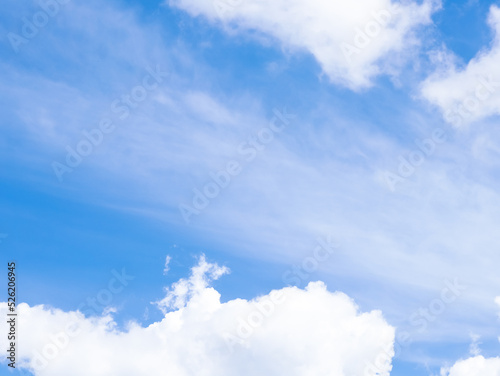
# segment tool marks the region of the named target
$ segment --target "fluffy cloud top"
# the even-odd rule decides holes
[[[491,358],[487,359],[482,356],[479,356],[459,361],[449,370],[443,372],[444,375],[449,376],[498,376],[500,373],[500,358]]]
[[[491,49],[481,51],[462,69],[457,66],[456,58],[447,52],[438,54],[440,62],[440,69],[425,81],[422,86],[421,92],[426,99],[439,107],[443,113],[446,120],[456,126],[461,126],[491,115],[500,114],[500,75],[498,69],[498,65],[500,61],[500,9],[496,6],[492,6],[489,13],[488,22],[495,34]]]
[[[315,0],[277,0],[273,1],[259,0],[170,0],[168,4],[185,10],[195,16],[202,15],[214,22],[220,21],[225,27],[233,27],[239,30],[250,30],[274,37],[282,43],[285,48],[308,51],[313,54],[331,80],[354,89],[364,88],[370,86],[372,78],[379,74],[391,72],[394,67],[395,55],[411,48],[418,42],[414,32],[417,27],[431,22],[430,15],[437,9],[439,2],[428,0],[419,5],[413,2],[395,3],[390,0],[358,0],[354,2]]]
[[[478,355],[479,351],[476,343],[476,348],[477,350],[473,357],[457,361],[451,368],[443,368],[441,372],[441,376],[496,376],[500,375],[500,357],[488,358]],[[495,303],[500,306],[500,296],[495,298]],[[477,342],[477,338],[473,338],[473,344],[470,348],[474,348],[474,342]]]
[[[189,279],[178,281],[167,293],[168,299],[163,301],[163,307],[171,307],[162,320],[144,328],[134,322],[124,331],[119,329],[111,316],[86,318],[81,312],[66,312],[41,306],[32,307],[22,303],[18,307],[20,333],[18,365],[33,372],[36,376],[101,375],[129,376],[166,374],[174,376],[247,375],[362,375],[367,364],[374,364],[384,349],[392,349],[394,329],[385,322],[380,312],[360,313],[352,300],[342,293],[330,293],[322,282],[310,283],[304,290],[293,287],[284,288],[249,301],[240,298],[221,304],[219,292],[207,286],[211,279],[217,278],[228,270],[201,259]],[[381,366],[381,375],[389,375],[391,365],[389,361]],[[6,303],[2,303],[0,310],[2,316],[6,310]],[[6,348],[6,343],[2,341],[1,348]]]

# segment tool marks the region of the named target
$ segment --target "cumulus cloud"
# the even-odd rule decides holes
[[[500,375],[500,357],[486,358],[478,354],[481,352],[478,345],[479,336],[471,335],[472,341],[470,348],[471,357],[466,359],[462,359],[458,361],[450,368],[444,368],[440,371],[442,376],[496,376]],[[500,297],[496,297],[494,302],[500,306]]]
[[[482,356],[477,356],[469,359],[459,361],[448,370],[442,372],[443,375],[448,376],[498,376],[500,373],[500,358],[497,357],[493,358],[485,358]]]
[[[322,282],[311,283],[304,289],[288,287],[251,300],[237,299],[221,304],[219,292],[209,286],[209,282],[227,272],[226,268],[207,262],[203,256],[189,278],[181,280],[168,289],[164,306],[171,307],[162,320],[145,327],[132,322],[126,330],[120,330],[111,315],[100,317],[85,317],[81,312],[68,312],[43,306],[30,306],[24,303],[18,306],[20,337],[18,365],[22,368],[31,370],[36,376],[103,375],[127,376],[166,374],[175,376],[194,375],[260,375],[264,374],[305,375],[362,375],[366,365],[375,362],[383,348],[391,348],[394,338],[394,329],[386,323],[379,311],[360,313],[354,302],[342,292],[330,293]],[[388,361],[381,369],[380,375],[389,375],[391,365]],[[0,310],[3,315],[6,310],[6,303],[1,303]]]
[[[258,0],[169,0],[170,5],[183,9],[195,17],[201,15],[231,31],[253,31],[277,39],[286,49],[307,51],[314,55],[324,71],[333,82],[355,89],[368,87],[375,76],[393,71],[393,64],[405,51],[409,51],[419,42],[415,32],[417,27],[431,22],[431,15],[440,5],[439,1],[427,0],[420,4],[413,2],[397,3],[390,0],[358,0],[354,2],[314,0],[278,0],[274,1]]]
[[[206,289],[211,281],[219,279],[223,275],[229,272],[228,268],[211,263],[208,263],[204,255],[201,255],[198,265],[192,268],[190,278],[186,279],[181,279],[177,282],[173,284],[170,288],[166,288],[166,296],[160,301],[155,304],[165,313],[172,309],[180,309],[186,305],[193,297],[199,295]]]
[[[490,8],[488,23],[494,33],[494,38],[490,48],[480,51],[466,66],[461,68],[457,62],[457,58],[445,50],[435,55],[439,57],[438,70],[423,82],[421,90],[423,97],[440,108],[446,121],[456,126],[465,125],[488,116],[500,114],[500,74],[498,70],[498,66],[500,59],[500,9],[494,5]]]

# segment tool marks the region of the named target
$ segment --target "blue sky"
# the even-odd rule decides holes
[[[108,317],[116,333],[130,334],[131,321],[144,328],[168,324],[167,312],[184,312],[189,317],[203,311],[196,299],[217,290],[223,310],[238,304],[296,284],[289,296],[328,317],[340,317],[333,307],[348,307],[338,291],[349,297],[359,309],[350,319],[357,320],[366,312],[371,321],[358,324],[367,342],[339,357],[337,375],[348,375],[383,344],[396,345],[399,332],[409,333],[412,341],[392,361],[391,375],[432,375],[457,376],[500,372],[498,305],[494,300],[499,295],[498,254],[500,133],[497,126],[500,98],[495,86],[499,56],[500,5],[493,1],[404,2],[398,9],[390,0],[361,0],[352,6],[337,2],[277,1],[271,4],[258,0],[225,2],[229,14],[217,14],[211,0],[53,2],[45,24],[34,36],[27,37],[21,28],[43,8],[35,1],[12,2],[0,17],[1,111],[1,193],[0,250],[2,265],[13,259],[18,263],[19,298],[25,305],[26,329],[40,316],[54,323],[80,309],[87,298],[96,296],[123,269],[134,278],[107,303],[79,318],[84,327],[99,328],[92,317]],[[34,370],[31,361],[57,327],[47,324],[47,333],[21,333],[20,368],[13,373],[3,363],[1,374],[64,375],[65,364],[89,363],[85,355],[72,359],[72,343],[47,368]],[[357,30],[365,29],[379,12],[394,11],[392,19],[349,59],[339,47],[355,40]],[[336,250],[294,283],[283,277],[312,258],[319,239],[335,238]],[[290,307],[276,312],[294,327],[308,328],[311,349],[327,341],[335,349],[339,339],[314,337],[317,329],[306,316],[295,316]],[[450,284],[465,287],[422,327],[422,309],[434,309]],[[269,359],[256,357],[261,373],[302,375],[292,364],[269,367]],[[246,355],[242,351],[238,367],[223,359],[206,375],[238,373]],[[196,208],[193,198],[210,184],[218,189],[205,208]],[[92,150],[72,167],[67,162],[68,148],[76,151],[83,140]],[[326,292],[304,289],[310,281],[323,281]],[[196,371],[180,363],[171,372],[186,375]],[[213,175],[229,177],[228,186],[214,186]],[[275,333],[271,323],[249,340]],[[96,146],[86,141],[85,131],[100,137]],[[179,207],[197,211],[186,222]],[[106,374],[106,367],[81,370],[91,374]],[[318,355],[313,364],[334,367]],[[195,328],[198,321],[186,318],[185,328]],[[287,357],[294,358],[293,351],[277,343]],[[238,173],[230,174],[228,163],[237,163]],[[263,133],[272,138],[268,143],[256,141]],[[222,359],[219,353],[206,352],[208,359]],[[172,306],[169,299],[184,301],[183,307]],[[109,132],[102,131],[102,121],[112,124]],[[196,265],[207,270],[198,278]],[[119,348],[108,359],[120,359]],[[17,46],[13,33],[25,40]],[[67,169],[55,171],[54,163]],[[164,273],[167,254],[171,259]],[[178,358],[193,356],[180,352]]]

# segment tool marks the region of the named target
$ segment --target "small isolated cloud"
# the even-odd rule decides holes
[[[488,116],[500,114],[500,73],[498,67],[500,59],[500,9],[496,6],[491,6],[488,19],[488,23],[495,35],[490,50],[485,49],[481,51],[463,68],[459,68],[455,57],[447,52],[438,53],[439,59],[437,72],[423,82],[421,89],[422,96],[440,108],[446,121],[456,126],[465,125]]]
[[[479,346],[481,343],[479,342],[480,336],[475,334],[471,334],[471,343],[469,347],[469,352],[471,356],[479,356],[481,352],[481,350]]]
[[[440,6],[440,2],[427,0],[419,4],[409,1],[402,4],[386,0],[328,1],[320,0],[276,0],[272,1],[260,0],[169,0],[169,4],[182,9],[194,16],[201,15],[231,31],[250,31],[275,38],[287,49],[307,51],[312,54],[332,81],[353,89],[357,89],[369,87],[373,78],[380,74],[392,72],[395,60],[400,60],[404,52],[411,51],[419,42],[415,32],[417,27],[431,23],[431,15]]]
[[[361,314],[353,301],[343,293],[330,293],[322,282],[311,283],[304,289],[288,287],[251,300],[237,299],[221,304],[219,292],[209,286],[209,282],[228,272],[227,268],[210,263],[202,256],[188,279],[182,279],[169,288],[165,298],[159,304],[166,312],[163,319],[146,327],[131,322],[126,330],[120,330],[111,315],[86,318],[81,312],[67,312],[42,306],[30,306],[24,303],[18,306],[20,334],[18,352],[18,367],[32,371],[37,376],[109,376],[171,375],[178,376],[199,375],[203,376],[262,375],[363,375],[367,364],[373,364],[387,348],[392,348],[394,340],[394,328],[387,324],[379,310]],[[391,369],[390,354],[388,360],[378,368],[381,376],[388,376]],[[0,313],[5,314],[8,305],[1,302]],[[1,348],[8,348],[3,337],[0,342]]]
[[[172,256],[167,255],[165,261],[163,273],[165,275],[169,272],[170,268],[169,263],[170,265],[171,257]]]

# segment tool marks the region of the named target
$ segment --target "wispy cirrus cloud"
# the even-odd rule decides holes
[[[485,312],[485,298],[498,280],[495,267],[499,260],[496,230],[500,222],[495,168],[499,155],[495,140],[500,138],[491,131],[457,135],[447,128],[450,139],[430,154],[394,193],[378,178],[381,171],[397,168],[400,156],[408,157],[418,149],[413,140],[431,137],[433,129],[446,126],[415,104],[402,103],[400,91],[377,100],[362,94],[343,112],[344,94],[307,97],[298,85],[305,107],[297,106],[297,121],[260,153],[250,167],[193,222],[189,235],[204,236],[209,243],[225,246],[226,252],[287,265],[301,260],[311,248],[310,239],[323,232],[337,234],[344,247],[314,272],[343,287],[370,307],[382,307],[395,323],[407,317],[411,310],[427,302],[426,295],[441,289],[443,279],[459,274],[471,289],[457,308],[446,312],[450,327],[431,327],[425,340],[434,341],[440,338],[464,338],[463,332],[455,329],[462,318],[480,327],[486,325],[478,312]],[[160,25],[142,20],[131,10],[98,4],[70,4],[54,23],[16,55],[16,65],[4,60],[5,121],[2,126],[15,142],[6,144],[0,152],[19,164],[37,171],[40,177],[33,186],[80,200],[162,220],[169,226],[184,226],[177,204],[192,200],[192,189],[210,181],[210,172],[219,170],[236,156],[238,146],[268,124],[273,106],[250,88],[236,85],[224,92],[217,84],[219,77],[179,41],[162,37]],[[409,3],[367,46],[349,56],[358,63],[348,66],[341,48],[344,42],[356,48],[357,26],[364,33],[375,17],[384,17],[384,7],[393,8],[393,2],[367,2],[366,11],[356,15],[347,3],[344,10],[327,3],[254,3],[222,21],[214,13],[213,20],[242,32],[254,25],[261,34],[274,36],[284,46],[311,52],[334,81],[357,89],[370,85],[378,74],[391,71],[384,62],[405,46],[414,46],[418,41],[414,27],[428,23],[434,5]],[[133,89],[155,63],[170,75],[168,79],[132,112],[61,186],[50,168],[52,160],[64,160],[67,145],[77,145],[84,130],[95,127],[103,115],[113,115],[110,104]],[[177,2],[191,13],[212,16],[211,9],[197,11],[198,2]],[[332,14],[345,22],[329,26],[325,16]],[[333,87],[320,82],[312,91],[321,93]],[[69,35],[79,41],[79,49],[68,49]],[[38,70],[31,69],[29,56],[38,56]],[[59,56],[65,64],[57,67],[47,56]],[[362,119],[358,115],[372,105],[377,108]],[[319,30],[311,29],[306,20],[318,21]],[[276,91],[279,95],[289,90],[285,85]],[[287,106],[277,94],[278,106]],[[386,285],[392,285],[391,295],[386,293]],[[322,35],[328,36],[324,42],[316,40]],[[405,116],[393,116],[397,109]],[[277,11],[261,17],[269,9]],[[337,48],[331,53],[325,45]],[[31,147],[16,147],[25,142]],[[364,283],[374,287],[368,292]]]

